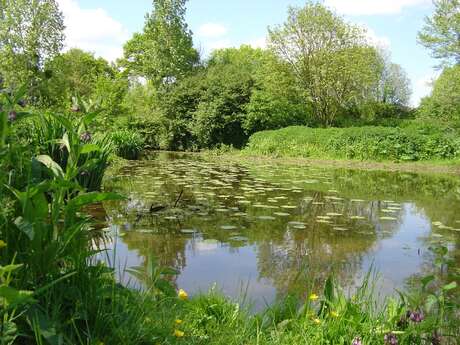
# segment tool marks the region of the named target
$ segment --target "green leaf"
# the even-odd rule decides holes
[[[100,147],[98,145],[94,144],[86,144],[82,147],[81,152],[81,154],[85,154],[97,151],[100,151]]]
[[[105,193],[97,192],[91,192],[89,193],[81,194],[69,201],[67,206],[67,210],[78,209],[86,205],[92,204],[103,201],[110,200],[123,200],[126,198],[121,195],[116,193],[103,192]]]
[[[33,240],[35,234],[33,225],[22,217],[18,217],[14,222],[14,223],[19,230],[20,230],[29,237],[30,240]]]
[[[18,264],[14,265],[15,264],[9,264],[11,265],[3,266],[0,265],[0,276],[10,273],[22,267],[23,266],[22,264]]]
[[[47,155],[42,155],[35,157],[35,159],[40,162],[44,165],[49,169],[50,169],[55,177],[63,178],[64,177],[64,173],[62,169],[59,165],[59,164],[54,161],[53,161],[51,157]]]
[[[425,289],[427,285],[435,279],[435,276],[433,275],[430,275],[423,277],[421,280],[422,285],[424,289]]]
[[[457,283],[454,281],[448,284],[443,286],[442,289],[446,291],[454,289],[457,287]]]
[[[18,290],[8,286],[0,286],[0,304],[3,304],[10,307],[16,305],[26,302],[28,300],[32,300],[32,296],[33,292],[32,291]]]

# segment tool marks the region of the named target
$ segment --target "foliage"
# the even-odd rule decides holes
[[[425,18],[425,25],[419,33],[418,38],[420,43],[432,51],[433,57],[440,59],[446,64],[453,63],[460,64],[460,0],[434,0],[435,11],[432,17]]]
[[[451,129],[450,133],[443,127],[431,128],[429,132],[424,126],[416,124],[402,128],[382,127],[356,127],[319,129],[303,127],[289,127],[281,130],[260,132],[253,135],[244,151],[249,154],[256,154],[298,157],[329,158],[341,158],[367,160],[387,160],[408,161],[446,159],[458,158],[460,151],[460,145],[457,132]]]
[[[124,47],[124,58],[121,64],[126,67],[129,74],[146,78],[157,86],[174,82],[188,74],[197,63],[199,59],[198,53],[193,47],[192,34],[185,22],[186,0],[153,0],[153,12],[147,15],[143,32],[134,34],[133,38],[126,43]]]
[[[143,149],[144,140],[140,134],[131,130],[125,129],[116,131],[111,134],[111,139],[114,144],[115,148],[115,153],[120,157],[133,160],[138,159],[140,154]]]
[[[460,64],[452,67],[446,67],[440,76],[434,83],[431,95],[423,99],[419,108],[419,116],[423,118],[431,118],[440,121],[450,121],[454,123],[459,123],[460,119]]]
[[[78,172],[75,178],[83,187],[90,191],[100,190],[104,172],[108,165],[109,157],[112,151],[112,144],[108,136],[93,136],[90,131],[90,125],[96,113],[88,113],[88,114],[71,118],[50,114],[37,116],[32,122],[32,130],[30,138],[32,143],[40,153],[44,153],[51,157],[53,161],[57,163],[61,169],[65,169],[69,162],[73,164],[77,164]],[[65,148],[83,144],[87,146],[73,158],[70,150]]]
[[[380,103],[395,105],[401,107],[408,106],[411,94],[410,81],[406,73],[400,65],[391,62],[389,53],[383,51],[380,53],[382,61],[382,70],[379,85],[377,99]]]
[[[65,53],[57,56],[53,59],[48,61],[45,66],[45,70],[48,75],[48,79],[41,84],[41,106],[57,110],[70,110],[73,105],[72,99],[76,97],[83,99],[93,100],[98,106],[101,111],[97,119],[100,124],[106,126],[117,116],[125,112],[125,108],[123,104],[123,100],[128,88],[128,81],[124,79],[117,69],[102,58],[95,58],[93,54],[85,52],[79,49],[71,49]]]
[[[37,90],[40,80],[46,78],[43,68],[45,61],[57,55],[62,48],[64,37],[63,33],[64,27],[62,15],[55,0],[1,0],[0,5],[0,58],[0,75],[3,80],[3,87],[14,89],[25,83],[29,86],[28,93],[31,101],[37,101]]]
[[[330,125],[339,116],[344,114],[349,107],[358,107],[369,98],[370,92],[377,84],[381,66],[377,51],[368,45],[361,29],[348,23],[321,4],[317,3],[308,3],[302,8],[290,7],[287,21],[281,26],[269,30],[270,41],[269,45],[273,52],[290,65],[299,85],[305,95],[305,101],[312,109],[314,117],[324,125]]]

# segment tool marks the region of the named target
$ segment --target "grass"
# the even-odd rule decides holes
[[[149,260],[145,266],[132,269],[127,272],[144,283],[141,290],[119,284],[111,267],[96,258],[104,251],[104,243],[113,240],[85,211],[86,206],[106,200],[121,200],[123,196],[92,190],[100,181],[89,183],[80,180],[82,172],[98,163],[98,175],[103,176],[107,162],[100,163],[98,154],[110,155],[105,142],[94,140],[87,129],[95,114],[80,114],[77,127],[69,118],[53,116],[38,124],[43,139],[35,136],[35,140],[18,140],[18,125],[30,114],[20,113],[12,120],[8,119],[9,112],[15,109],[19,96],[2,95],[0,111],[0,170],[5,173],[0,175],[0,319],[0,345],[24,344],[77,345],[121,344],[126,345],[169,344],[287,344],[384,344],[396,339],[399,344],[455,344],[460,337],[458,289],[455,281],[459,279],[455,264],[449,261],[447,248],[436,250],[438,271],[421,279],[420,286],[378,305],[369,277],[353,297],[347,298],[331,277],[325,282],[323,292],[305,290],[302,296],[289,296],[260,314],[251,314],[245,307],[214,291],[189,299],[185,291],[177,293],[170,279],[176,272]]]
[[[331,159],[344,159],[382,161],[425,161],[434,160],[443,161],[458,159],[460,154],[460,142],[456,130],[447,128],[433,127],[417,124],[413,124],[405,127],[376,127],[372,126],[362,127],[336,128],[311,128],[299,126],[283,128],[279,130],[259,132],[251,136],[247,145],[243,152],[246,154],[265,155],[279,157],[293,157]]]

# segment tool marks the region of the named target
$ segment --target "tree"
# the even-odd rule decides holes
[[[52,58],[59,53],[63,46],[64,34],[63,17],[55,0],[0,0],[0,73],[6,87],[15,88],[26,82],[33,93],[43,75],[43,68],[45,61]]]
[[[381,74],[376,97],[378,102],[403,107],[409,106],[410,97],[411,95],[410,80],[402,67],[398,64],[393,63],[391,60],[390,53],[386,51],[380,51],[381,62],[382,66]]]
[[[299,84],[305,95],[305,100],[312,109],[314,115],[323,125],[331,125],[339,115],[346,113],[348,108],[355,108],[367,100],[378,81],[381,67],[377,51],[368,45],[363,30],[346,22],[327,8],[319,3],[309,3],[303,8],[290,7],[288,18],[284,25],[269,30],[269,45],[272,51],[289,64]]]
[[[57,56],[45,64],[45,72],[50,77],[41,85],[42,105],[50,107],[69,109],[72,102],[72,97],[76,96],[88,101],[89,100],[95,101],[107,116],[120,114],[123,110],[122,104],[124,96],[127,91],[128,85],[127,80],[121,76],[117,69],[102,58],[95,58],[93,54],[79,49],[71,49],[65,53]]]
[[[151,14],[147,14],[143,32],[134,34],[133,38],[126,43],[124,47],[124,57],[122,64],[130,75],[144,77],[153,82],[158,86],[170,83],[182,78],[189,73],[199,60],[198,53],[193,47],[192,33],[185,22],[186,0],[153,0],[153,4],[154,8]]]
[[[435,11],[432,17],[425,18],[425,25],[418,35],[419,42],[427,48],[431,50],[434,57],[442,60],[444,64],[455,63],[460,63],[460,0],[434,0]]]
[[[444,121],[454,121],[458,124],[460,121],[460,65],[456,65],[454,66],[445,68],[440,76],[434,83],[432,92],[430,96],[423,98],[419,110],[420,116],[424,117],[433,118]]]

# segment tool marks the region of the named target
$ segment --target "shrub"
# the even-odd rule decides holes
[[[113,142],[115,147],[115,151],[118,156],[127,159],[138,159],[140,154],[144,147],[144,140],[140,134],[131,130],[125,129],[116,131],[111,134],[111,138]]]
[[[384,160],[411,161],[435,159],[454,159],[460,154],[460,142],[455,131],[447,131],[438,127],[426,127],[422,125],[414,124],[403,128],[379,127],[368,126],[364,127],[316,129],[305,127],[290,127],[279,130],[260,132],[252,135],[244,152],[252,153],[285,156],[329,158],[339,158],[369,160]]]

